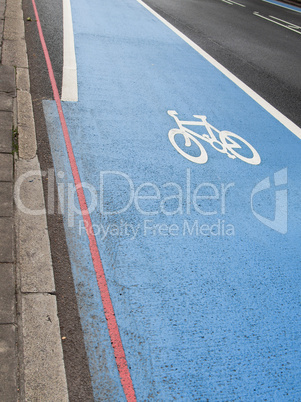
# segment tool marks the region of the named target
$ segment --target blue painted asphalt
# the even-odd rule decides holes
[[[88,3],[71,1],[73,17],[79,88],[79,103],[65,103],[63,107],[82,182],[87,183],[98,190],[97,207],[91,215],[127,359],[138,400],[297,400],[300,394],[300,266],[301,262],[300,241],[300,161],[301,143],[299,139],[176,35],[134,0],[92,1]],[[95,400],[124,400],[102,308],[101,301],[81,217],[68,209],[68,185],[72,179],[55,104],[45,100],[44,107],[57,180],[65,192],[65,228],[92,379]],[[205,141],[201,141],[208,154],[208,162],[202,165],[191,162],[178,153],[169,140],[168,131],[177,127],[167,110],[177,110],[180,120],[196,120],[192,115],[206,115],[209,122],[219,129],[234,132],[250,143],[260,153],[261,165],[251,165],[218,152]],[[136,200],[123,213],[107,214],[126,206],[130,200],[130,184],[139,196],[148,195],[154,198]],[[274,221],[277,196],[278,217],[273,229],[265,224]],[[288,211],[286,215],[286,193],[288,198]],[[86,197],[92,199],[87,188]],[[143,183],[152,183],[140,188]]]

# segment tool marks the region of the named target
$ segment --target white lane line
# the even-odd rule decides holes
[[[287,21],[281,19],[277,17],[272,16],[268,16],[270,17],[277,20],[285,23],[289,25],[290,27],[298,29],[301,29],[301,27],[297,25]]]
[[[247,6],[240,3],[236,2],[232,0],[229,0],[231,3],[242,7],[246,7]]]
[[[236,2],[232,0],[221,0],[221,1],[231,5],[235,5],[234,4],[242,7],[246,7],[247,6],[240,3]]]
[[[75,52],[73,28],[71,8],[70,0],[63,0],[63,14],[64,48],[64,52],[63,59],[64,57],[63,71],[62,86],[62,90],[61,101],[78,101],[77,69]]]
[[[298,7],[291,6],[283,4],[278,3],[273,1],[265,0],[261,0],[264,2],[275,5],[276,6],[284,8],[288,10],[290,10],[301,13],[301,9],[298,9]]]
[[[271,18],[276,18],[277,17],[269,16],[270,18],[266,17],[261,15],[257,12],[253,12],[253,16],[254,15],[261,18],[283,27],[292,31],[296,33],[301,34],[301,32],[296,30],[297,29],[292,28],[292,25],[294,24],[288,23],[289,25],[290,26],[282,24],[278,22]],[[298,28],[300,28],[299,26]]]
[[[254,100],[269,113],[299,138],[301,139],[301,128],[299,127],[264,99],[223,66],[180,31],[162,17],[141,0],[136,0],[138,2],[157,18],[162,22],[195,50],[203,57],[226,76],[228,78],[239,87]]]

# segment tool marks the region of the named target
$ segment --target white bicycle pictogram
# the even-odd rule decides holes
[[[238,158],[247,163],[253,165],[258,165],[262,161],[256,149],[244,139],[238,135],[232,132],[223,130],[221,131],[216,128],[207,121],[207,117],[203,115],[192,115],[196,118],[201,120],[199,121],[182,121],[177,117],[178,113],[173,110],[168,110],[168,114],[175,119],[178,126],[178,128],[171,129],[168,134],[169,140],[174,147],[182,156],[191,161],[198,164],[203,164],[207,162],[208,158],[207,152],[202,144],[198,139],[198,138],[208,143],[219,152],[226,154],[232,159]],[[175,140],[176,135],[184,136],[185,142],[185,147],[189,148],[192,144],[192,142],[196,144],[200,151],[200,156],[192,156],[179,146]],[[208,132],[204,134],[199,134],[184,126],[186,125],[193,126],[204,126]],[[242,146],[234,140],[237,140],[251,150],[252,156],[245,156],[240,154],[237,150],[242,148]],[[219,139],[215,136],[214,131],[218,133]]]

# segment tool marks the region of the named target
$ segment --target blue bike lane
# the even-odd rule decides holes
[[[137,400],[294,400],[300,394],[300,268],[301,262],[300,237],[300,139],[139,3],[134,0],[78,2],[71,0],[78,76],[79,102],[64,102],[63,108],[76,160],[90,210],[95,234]],[[74,189],[72,176],[55,102],[44,100],[44,108],[64,218],[65,229],[91,373],[95,400],[125,400],[107,327],[88,242]],[[218,129],[236,133],[258,152],[262,163],[254,165],[220,152],[203,139],[197,138],[209,155],[206,163],[196,164],[179,153],[171,143],[168,133],[178,127],[169,110],[177,111],[179,120],[197,121],[196,115],[206,116],[208,122]],[[195,142],[188,148],[183,135],[177,134],[178,147],[194,157],[201,153]],[[236,138],[241,147],[234,150],[246,158],[252,158],[251,150]],[[204,134],[204,127],[190,126],[191,130]]]

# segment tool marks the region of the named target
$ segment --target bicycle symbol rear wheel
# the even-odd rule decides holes
[[[207,152],[206,151],[202,144],[192,135],[184,131],[184,132],[179,129],[171,129],[168,134],[169,139],[174,148],[184,157],[192,162],[199,164],[203,164],[207,162],[208,158]],[[185,147],[189,148],[192,144],[190,143],[193,142],[196,144],[200,151],[200,155],[199,156],[195,156],[191,155],[181,148],[178,145],[175,140],[176,135],[180,135],[184,136],[185,140]]]
[[[250,144],[244,139],[238,135],[234,133],[227,131],[221,131],[219,135],[221,141],[224,145],[230,152],[233,155],[243,161],[249,164],[256,165],[260,164],[261,160],[260,156],[254,147]],[[252,156],[250,157],[244,156],[234,150],[243,148],[235,141],[235,139],[239,140],[239,142],[243,143],[252,152]]]

